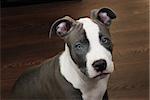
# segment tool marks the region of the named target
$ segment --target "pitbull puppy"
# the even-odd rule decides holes
[[[112,47],[111,36],[109,32],[109,26],[111,25],[112,19],[115,19],[116,17],[115,13],[111,9],[107,8],[100,9],[96,9],[92,10],[90,18],[87,17],[76,20],[68,16],[62,18],[55,21],[50,30],[50,37],[52,34],[56,34],[65,41],[65,51],[37,66],[28,70],[24,73],[21,76],[16,82],[13,89],[13,93],[12,97],[16,99],[23,100],[23,99],[28,100],[34,99],[39,100],[97,100],[108,100],[107,91],[107,85],[110,74],[113,72],[114,68],[112,57]]]

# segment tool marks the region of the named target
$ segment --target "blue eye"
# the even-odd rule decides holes
[[[102,42],[106,44],[107,42],[108,44],[108,39],[104,38],[103,37]]]
[[[110,42],[110,40],[108,38],[104,37],[102,37],[101,40],[101,42],[105,44],[109,44]]]
[[[75,46],[75,48],[80,49],[82,48],[81,43],[76,43]]]

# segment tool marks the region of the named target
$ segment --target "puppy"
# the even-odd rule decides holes
[[[76,20],[68,16],[59,19],[54,22],[50,30],[50,36],[53,34],[57,34],[60,38],[64,40],[65,44],[65,50],[54,57],[46,61],[41,64],[29,69],[23,73],[20,77],[16,82],[13,88],[13,93],[12,97],[16,99],[23,100],[23,99],[28,100],[35,99],[40,100],[108,100],[107,91],[107,85],[110,74],[114,71],[114,66],[112,58],[112,49],[113,47],[109,30],[112,20],[116,18],[116,14],[112,10],[108,8],[102,8],[100,9],[95,9],[91,11],[90,17],[86,17],[80,18]]]

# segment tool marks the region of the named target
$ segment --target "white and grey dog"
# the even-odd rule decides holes
[[[112,57],[112,45],[111,38],[109,30],[112,20],[116,18],[115,13],[111,9],[107,8],[100,9],[95,9],[91,11],[91,16],[82,18],[75,20],[68,16],[62,18],[55,21],[50,30],[50,37],[52,34],[56,34],[65,41],[65,51],[37,66],[33,68],[26,71],[16,82],[13,89],[13,98],[29,99],[56,100],[108,100],[107,91],[107,85],[110,74],[113,72],[114,68]]]

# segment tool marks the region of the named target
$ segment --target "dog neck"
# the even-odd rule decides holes
[[[82,92],[82,96],[83,100],[102,100],[102,99],[107,88],[107,84],[109,77],[108,75],[106,78],[100,79],[91,79],[86,76],[82,73],[78,67],[73,61],[70,55],[69,49],[66,43],[65,47],[65,50],[61,55],[59,59],[60,61],[60,71],[62,75],[63,75],[66,80],[72,84],[74,88],[78,89]]]

